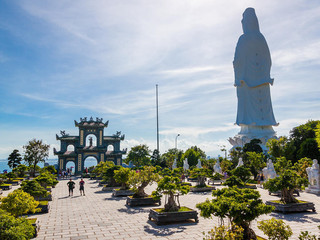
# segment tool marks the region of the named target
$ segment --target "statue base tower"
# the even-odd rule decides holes
[[[228,140],[232,146],[231,150],[237,148],[235,147],[239,147],[243,148],[246,143],[250,143],[250,141],[254,139],[258,139],[262,142],[260,145],[264,152],[267,152],[268,150],[266,146],[266,142],[270,139],[275,138],[273,139],[277,139],[276,134],[276,132],[274,131],[272,126],[259,126],[241,125],[241,129],[239,133],[232,138],[229,138]]]

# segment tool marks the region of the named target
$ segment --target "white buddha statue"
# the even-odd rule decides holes
[[[214,172],[217,173],[222,174],[222,168],[221,170],[219,159],[217,159],[217,161],[214,166]]]
[[[190,170],[189,169],[189,167],[188,160],[189,159],[185,158],[183,167],[184,171]]]

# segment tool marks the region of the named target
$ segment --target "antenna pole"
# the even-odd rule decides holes
[[[158,84],[156,84],[156,110],[157,126],[157,149],[159,155],[159,124],[158,109]]]

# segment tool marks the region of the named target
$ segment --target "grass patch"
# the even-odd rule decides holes
[[[29,218],[27,219],[31,224],[35,224],[37,220],[37,218]]]
[[[4,184],[0,184],[0,186],[11,186],[13,184],[9,184],[3,183]]]
[[[282,202],[284,201],[278,200],[270,200],[270,202],[272,202],[284,205],[287,203]],[[296,204],[297,203],[307,203],[307,201],[297,200]]]
[[[39,205],[48,205],[48,201],[39,201]]]
[[[180,207],[178,211],[174,211],[177,212],[182,212],[193,211],[193,210],[187,207]],[[164,209],[165,208],[155,208],[157,209],[152,209],[155,211],[159,213],[161,213],[165,212]]]

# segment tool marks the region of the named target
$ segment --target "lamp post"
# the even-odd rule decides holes
[[[177,138],[181,135],[179,134],[178,133],[175,139],[175,149],[177,149]]]

